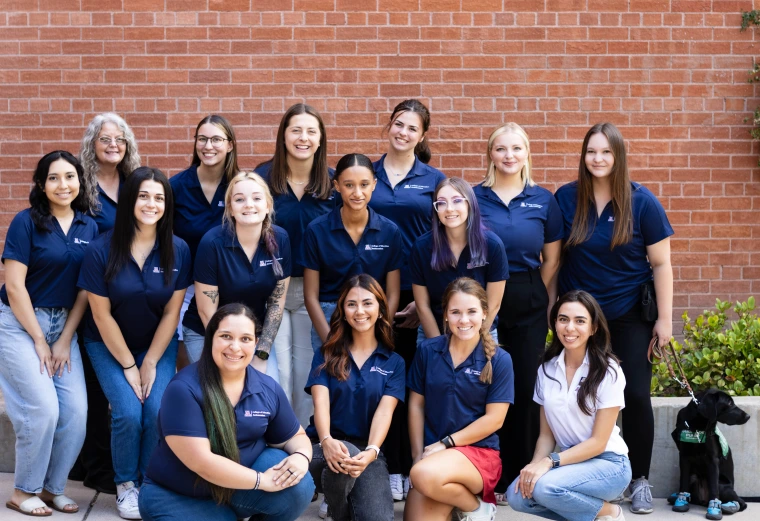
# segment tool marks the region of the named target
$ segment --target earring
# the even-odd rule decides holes
[[[380,313],[378,316],[378,318],[382,318],[384,316]]]

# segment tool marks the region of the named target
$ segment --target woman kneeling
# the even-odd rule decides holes
[[[311,445],[293,412],[283,391],[273,379],[255,370],[250,364],[256,345],[256,322],[252,310],[241,304],[229,304],[220,308],[210,319],[205,332],[205,343],[199,362],[186,367],[173,378],[165,391],[158,419],[159,443],[152,457],[139,498],[140,513],[145,521],[201,519],[215,521],[232,521],[258,514],[258,519],[296,520],[310,502],[315,487],[307,469],[311,459]]]
[[[448,521],[454,508],[461,510],[460,519],[472,521],[493,521],[496,512],[494,488],[502,472],[497,431],[503,424],[509,404],[513,402],[513,374],[511,356],[497,347],[485,324],[488,313],[487,293],[474,279],[460,278],[449,284],[443,295],[443,328],[451,333],[426,340],[419,346],[409,375],[409,431],[414,463],[410,476],[413,488],[409,493],[404,514],[405,521],[433,520]]]
[[[616,357],[612,354],[606,320],[596,300],[584,291],[573,290],[561,297],[551,310],[552,344],[546,352],[539,370],[533,400],[540,405],[540,433],[531,463],[526,466],[508,489],[508,502],[514,510],[530,513],[550,519],[576,521],[620,521],[624,519],[621,508],[608,502],[618,497],[631,480],[631,467],[627,455],[628,449],[615,424],[619,412],[624,406],[625,379]],[[561,453],[553,452],[556,443],[561,449]]]

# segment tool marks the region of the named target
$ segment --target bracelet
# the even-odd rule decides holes
[[[320,440],[319,445],[321,447],[322,447],[322,443],[327,439],[333,437],[329,434],[328,434]]]
[[[131,366],[127,367],[123,367],[123,370],[127,370],[132,368],[136,366],[136,362],[134,362]]]
[[[294,451],[294,452],[290,454],[297,454],[301,455],[306,458],[309,463],[311,463],[311,459],[305,454],[299,451]]]
[[[368,445],[365,450],[369,450],[371,449],[375,451],[376,453],[375,461],[377,458],[378,460],[380,449],[380,448],[375,445]]]
[[[260,485],[260,474],[257,470],[256,472],[256,482],[254,487],[253,490],[258,490]]]
[[[455,447],[456,447],[456,445],[453,439],[450,435],[448,435],[441,439],[440,442],[448,449]]]

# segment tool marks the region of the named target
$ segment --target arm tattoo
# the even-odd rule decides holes
[[[213,291],[203,291],[203,294],[207,295],[215,305],[216,301],[216,300],[219,294],[220,293],[216,290],[211,290]]]
[[[285,282],[280,279],[267,301],[267,309],[260,337],[256,348],[262,350],[269,352],[282,320],[283,312],[279,302],[285,293]]]

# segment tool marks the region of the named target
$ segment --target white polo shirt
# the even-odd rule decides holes
[[[584,359],[583,364],[578,368],[568,389],[566,376],[565,349],[559,355],[539,367],[537,380],[533,400],[543,407],[548,424],[558,445],[565,450],[591,438],[596,415],[596,410],[590,415],[583,414],[577,403],[577,395],[582,379],[587,377],[589,370],[588,353]],[[608,371],[597,390],[596,409],[615,407],[625,408],[624,391],[626,382],[622,371],[617,363],[610,361]],[[605,450],[627,456],[628,448],[620,435],[619,427],[615,424]]]

